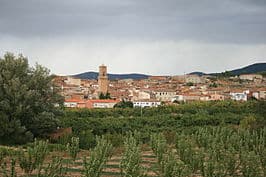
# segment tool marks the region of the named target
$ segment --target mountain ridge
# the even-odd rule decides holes
[[[229,71],[232,75],[249,74],[264,72],[266,72],[266,63],[255,63],[250,65]],[[132,73],[130,74],[108,74],[108,78],[111,80],[122,79],[133,79],[135,80],[146,79],[152,75],[141,74],[139,73]],[[78,74],[70,76],[82,79],[93,79],[97,80],[98,76],[98,72],[86,72]],[[207,73],[196,71],[198,72],[193,72],[189,74],[195,74],[200,76],[205,75],[218,75],[224,73]]]
[[[124,79],[136,79],[134,80],[142,79],[146,79],[151,75],[140,74],[136,73],[124,74],[109,74],[108,72],[107,76],[108,75],[109,80]],[[82,79],[92,79],[97,80],[98,78],[98,72],[84,72],[86,73],[82,73],[75,75],[71,75],[74,77]]]
[[[262,72],[266,72],[266,63],[255,63],[253,64],[239,68],[240,69],[226,70],[225,72],[228,72],[232,75],[236,75],[247,74],[253,74]],[[207,73],[196,71],[198,72],[193,72],[189,74],[193,74],[198,75],[200,76],[205,75],[218,75],[224,73],[224,72],[219,73]]]

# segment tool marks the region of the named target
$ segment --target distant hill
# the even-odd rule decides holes
[[[266,72],[266,63],[257,63],[250,65],[242,68],[229,71],[227,72],[229,72],[233,75],[250,74]],[[200,76],[205,75],[218,75],[222,73],[211,73],[207,74],[202,72],[193,72],[189,74],[195,74]]]
[[[150,76],[149,75],[141,74],[132,73],[134,74],[108,74],[108,76],[109,80],[122,79],[132,79],[137,80],[142,79],[146,79]],[[98,77],[98,72],[87,72],[79,74],[75,75],[71,75],[74,77],[82,79],[95,79],[95,81]]]
[[[249,74],[255,73],[259,73],[266,72],[266,63],[256,63],[242,68],[229,71],[232,75]],[[135,79],[133,80],[147,79],[149,76],[150,75],[132,73],[134,74],[108,74],[108,78],[111,80],[120,79]],[[86,73],[82,73],[75,75],[71,75],[74,77],[82,79],[95,79],[95,81],[98,77],[98,72],[84,72]],[[191,74],[200,75],[198,76],[207,75],[218,75],[222,73],[211,73],[197,72],[193,72],[189,74]]]
[[[266,71],[266,63],[255,63],[257,64],[253,64],[239,69],[237,69],[230,71],[233,75],[248,74],[257,73]]]
[[[206,73],[200,72],[193,72],[188,74],[195,75],[201,76],[206,75]]]

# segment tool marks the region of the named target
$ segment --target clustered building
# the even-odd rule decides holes
[[[258,74],[246,74],[225,79],[221,79],[211,76],[186,75],[178,76],[152,76],[146,79],[135,80],[131,79],[113,80],[108,80],[107,67],[102,64],[99,68],[98,80],[86,80],[65,76],[57,76],[54,80],[65,100],[65,107],[90,108],[113,108],[115,104],[123,100],[133,102],[134,107],[156,107],[162,104],[178,104],[182,102],[203,101],[218,101],[227,100],[246,101],[249,99],[266,99],[266,79]],[[111,99],[99,99],[100,94],[106,95],[107,93],[111,95]]]

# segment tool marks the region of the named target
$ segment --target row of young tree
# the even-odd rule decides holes
[[[232,176],[247,177],[261,177],[266,176],[266,128],[256,131],[251,131],[247,129],[237,129],[230,127],[199,127],[192,130],[177,133],[175,142],[167,143],[166,137],[161,133],[150,134],[150,138],[149,145],[157,159],[153,170],[158,176],[167,177],[184,177],[191,176],[214,177]],[[47,160],[47,157],[50,152],[48,143],[44,141],[36,141],[30,146],[26,150],[20,149],[7,152],[0,149],[0,174],[6,176],[14,177],[18,175],[16,166],[17,162],[23,171],[24,175],[29,176],[33,175],[49,177],[57,177],[64,176],[72,173],[69,170],[75,163],[80,150],[78,138],[73,137],[68,144],[64,148],[72,159],[67,164],[62,162],[67,160],[61,156],[57,156],[51,161]],[[141,152],[142,141],[140,132],[135,132],[126,134],[124,139],[123,150],[119,167],[120,171],[119,176],[128,177],[136,176],[141,177],[148,176],[148,170],[143,164]],[[112,151],[113,147],[106,137],[97,137],[96,146],[90,150],[89,155],[82,157],[82,168],[81,172],[84,177],[99,177],[103,174],[103,170],[108,160],[112,155]]]
[[[193,176],[193,175],[207,177],[237,176],[250,177],[261,177],[266,176],[266,130],[265,128],[258,131],[249,131],[242,129],[235,130],[227,127],[219,127],[217,128],[210,127],[206,128],[199,128],[193,132],[185,132],[178,134],[176,139],[175,148],[170,148],[166,143],[165,137],[161,134],[156,134],[151,137],[151,146],[158,159],[158,164],[164,177],[169,177],[174,176],[178,177]]]

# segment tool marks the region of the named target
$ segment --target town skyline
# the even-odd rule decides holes
[[[77,76],[56,76],[53,80],[60,93],[65,99],[64,106],[70,108],[114,108],[117,103],[126,101],[130,102],[132,107],[157,107],[162,104],[177,104],[198,101],[222,101],[226,100],[245,101],[254,99],[259,100],[265,100],[266,96],[265,85],[265,63],[260,69],[264,72],[261,74],[252,73],[248,74],[242,74],[243,70],[246,71],[251,70],[250,67],[232,71],[236,76],[227,73],[223,73],[216,75],[204,75],[190,74],[182,76],[149,76],[136,79],[128,77],[129,78],[120,78],[112,79],[107,75],[108,71],[108,67],[103,64],[99,66],[99,73],[98,77],[92,78]]]

